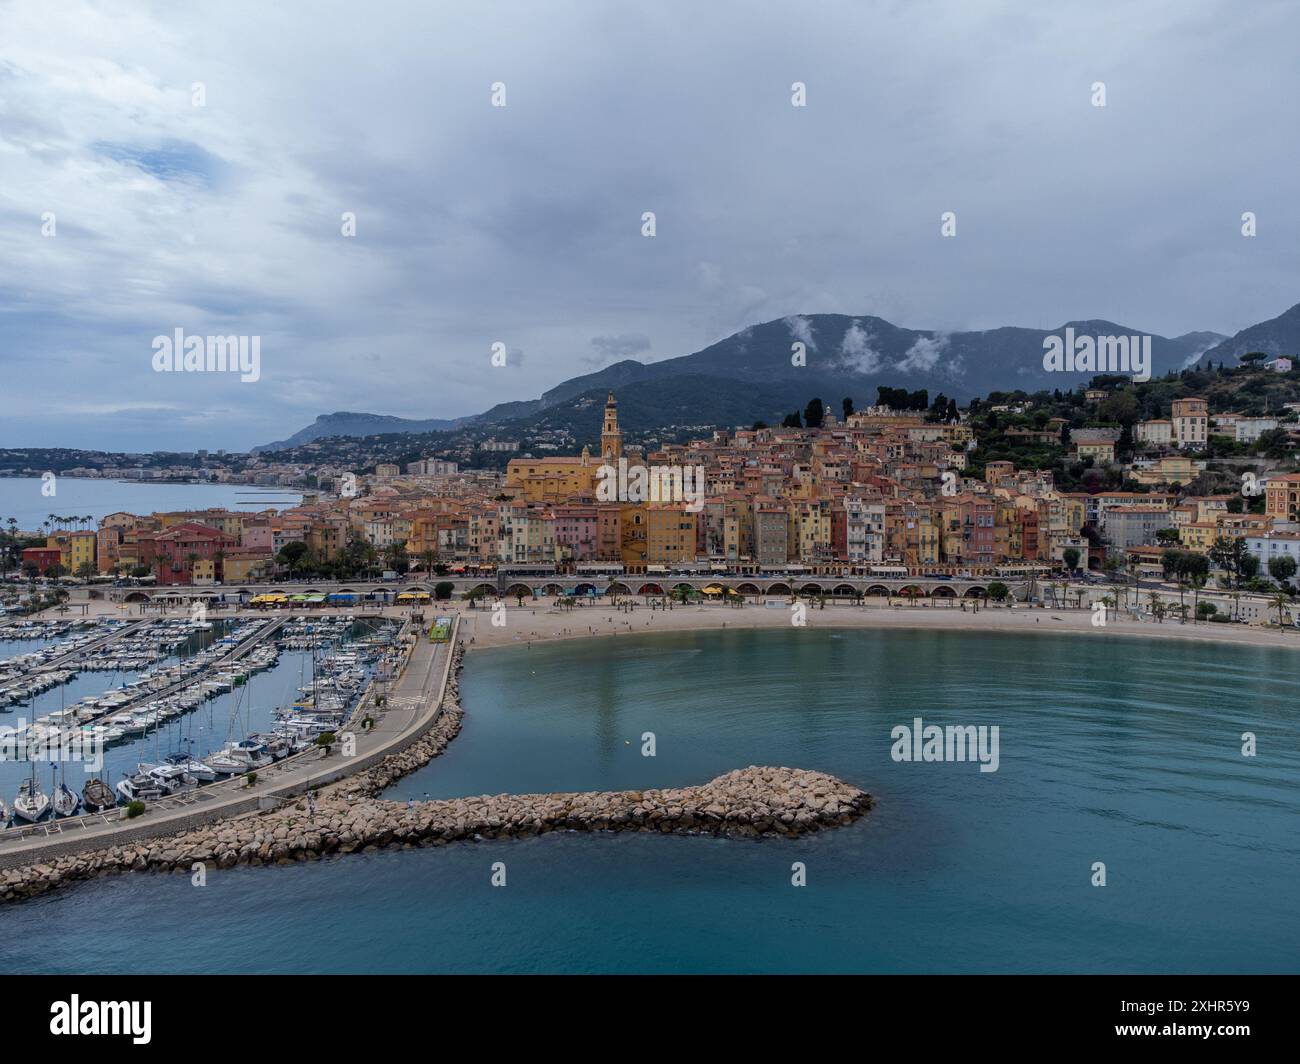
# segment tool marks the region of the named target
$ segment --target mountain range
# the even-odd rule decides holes
[[[284,440],[261,445],[252,449],[254,453],[291,448],[323,437],[357,437],[390,433],[417,433],[452,430],[473,419],[434,419],[420,420],[366,413],[336,412],[319,415],[313,423]]]
[[[1296,304],[1275,318],[1247,327],[1230,338],[1225,338],[1206,351],[1197,364],[1202,367],[1209,362],[1232,365],[1244,354],[1252,352],[1263,352],[1271,356],[1282,355],[1295,355],[1300,353],[1300,304]]]
[[[634,432],[677,426],[747,424],[756,420],[777,421],[818,395],[835,411],[846,396],[860,408],[875,402],[877,386],[928,390],[931,399],[940,392],[960,401],[997,391],[1069,388],[1089,380],[1093,373],[1048,372],[1043,366],[1044,339],[1072,327],[1076,335],[1146,335],[1142,330],[1104,320],[1069,321],[1052,330],[1010,327],[964,332],[907,329],[875,316],[812,314],[791,316],[754,325],[694,353],[650,363],[628,359],[564,381],[535,399],[502,403],[478,415],[448,420],[416,420],[361,413],[329,413],[285,440],[255,450],[277,450],[327,436],[360,436],[508,425],[511,431],[576,426],[586,433],[598,421],[600,403],[610,389],[618,393],[621,425]],[[1206,330],[1169,338],[1152,334],[1152,377],[1212,361],[1232,363],[1247,351],[1300,352],[1300,303],[1274,319],[1248,327],[1231,338]],[[802,365],[795,356],[794,344],[802,344]]]

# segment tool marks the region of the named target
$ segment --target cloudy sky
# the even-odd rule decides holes
[[[239,449],[282,437],[334,409],[445,418],[536,395],[565,378],[626,357],[654,360],[692,352],[751,323],[803,312],[871,313],[912,328],[1054,327],[1071,318],[1102,317],[1169,336],[1205,328],[1230,333],[1300,302],[1299,72],[1294,53],[1300,20],[1290,2],[1015,3],[654,2],[241,2],[211,4],[0,0],[0,445]],[[188,335],[261,336],[261,379],[153,372],[153,338],[180,328]],[[1241,237],[1241,212],[1257,213],[1258,237]],[[957,212],[957,237],[940,237],[942,212]],[[793,82],[807,84],[807,107],[791,106]],[[657,235],[641,236],[643,212],[656,212]],[[505,368],[490,365],[494,342],[510,351]],[[356,236],[341,235],[343,212],[356,215]],[[504,83],[506,107],[492,107],[492,84]],[[1105,83],[1106,107],[1092,106],[1097,81]]]

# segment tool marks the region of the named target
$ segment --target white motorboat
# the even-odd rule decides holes
[[[249,770],[255,770],[264,768],[270,765],[273,760],[261,741],[250,738],[232,744],[227,748],[234,757],[245,759]]]
[[[157,765],[139,764],[138,768],[141,774],[149,777],[157,781],[167,793],[172,794],[193,789],[199,785],[196,778],[185,771],[182,767],[164,762]]]
[[[163,758],[166,764],[177,767],[201,783],[210,782],[216,779],[218,774],[213,767],[184,753],[174,753]]]
[[[151,801],[160,799],[167,793],[160,781],[148,775],[142,774],[127,776],[115,786],[115,790],[121,802],[128,803],[135,801]]]
[[[293,752],[289,743],[284,736],[274,733],[266,734],[258,733],[248,737],[253,741],[260,743],[273,761],[279,761],[288,756]]]
[[[260,770],[272,764],[272,759],[264,750],[261,744],[250,740],[243,740],[236,743],[229,743],[214,755],[206,759],[208,764],[222,774],[231,775]]]

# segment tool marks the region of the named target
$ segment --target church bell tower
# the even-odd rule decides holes
[[[605,406],[603,427],[601,437],[602,462],[616,466],[623,453],[622,434],[618,426],[617,411],[617,404],[614,394],[610,391]]]

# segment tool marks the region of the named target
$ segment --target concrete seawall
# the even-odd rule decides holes
[[[484,796],[413,803],[385,801],[376,796],[398,779],[437,757],[460,730],[463,713],[458,700],[458,683],[454,673],[447,679],[446,704],[431,728],[399,752],[391,753],[370,768],[324,787],[313,802],[304,796],[278,808],[233,818],[163,838],[119,843],[99,850],[48,857],[40,863],[0,871],[0,900],[11,901],[37,896],[68,883],[128,870],[191,872],[196,864],[220,868],[317,859],[325,855],[432,845],[467,839],[525,837],[556,831],[642,831],[746,837],[790,837],[850,823],[871,809],[872,797],[865,792],[826,774],[798,769],[754,766],[728,773],[700,786],[637,791]]]

